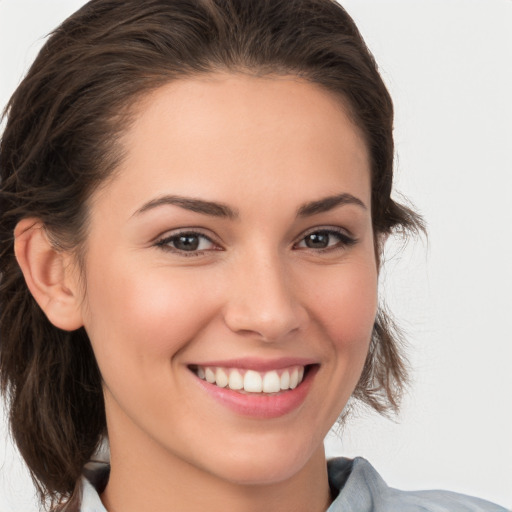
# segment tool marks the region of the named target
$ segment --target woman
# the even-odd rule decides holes
[[[67,504],[66,510],[226,510],[420,510],[444,506],[451,510],[504,510],[486,502],[448,493],[402,493],[389,489],[365,460],[337,460],[326,470],[322,439],[353,396],[382,413],[397,408],[406,373],[397,341],[385,314],[377,311],[377,279],[384,240],[392,231],[421,229],[419,217],[391,199],[393,150],[391,101],[371,57],[350,18],[331,1],[137,2],[94,0],[65,22],[49,41],[11,101],[1,149],[2,195],[2,384],[11,397],[11,423],[15,439],[45,498]],[[110,466],[79,476],[106,434],[110,445]]]

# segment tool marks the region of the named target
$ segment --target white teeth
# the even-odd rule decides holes
[[[221,368],[217,368],[216,375],[216,382],[217,386],[222,387],[226,387],[228,384],[229,379],[227,373]]]
[[[238,370],[233,370],[230,372],[229,379],[229,388],[233,390],[239,390],[243,389],[244,385],[244,378],[240,373]]]
[[[286,370],[282,373],[280,381],[280,386],[282,390],[286,390],[290,388],[289,384],[290,382],[290,375],[288,370]]]
[[[263,385],[261,375],[257,372],[252,370],[248,370],[245,374],[244,379],[244,390],[248,392],[261,393]]]
[[[266,372],[259,372],[252,370],[216,367],[202,367],[198,366],[195,371],[197,376],[201,379],[223,388],[227,387],[232,390],[249,392],[250,393],[276,393],[296,388],[302,382],[304,375],[304,366],[297,366],[282,370],[274,370]]]
[[[207,382],[211,383],[215,383],[216,379],[215,372],[210,368],[206,368],[205,371],[205,378]]]
[[[272,393],[279,392],[281,388],[280,383],[281,385],[279,376],[276,371],[266,372],[263,379],[263,392],[268,393]]]
[[[295,389],[297,387],[298,383],[298,371],[296,367],[292,372],[290,376],[290,381],[289,385],[291,389]]]

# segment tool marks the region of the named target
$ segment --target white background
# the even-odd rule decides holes
[[[376,58],[396,104],[397,189],[411,199],[429,222],[429,242],[410,244],[405,251],[388,262],[383,274],[382,292],[408,334],[414,382],[397,424],[368,413],[361,414],[347,426],[342,439],[328,438],[328,454],[363,455],[373,463],[390,485],[404,489],[445,488],[490,499],[512,508],[512,336],[510,326],[512,303],[512,0],[347,0],[342,3],[354,17]],[[43,41],[43,36],[84,2],[77,0],[0,0],[0,105],[4,105]],[[0,512],[30,512],[36,509],[29,480],[7,437],[5,424],[0,423]]]

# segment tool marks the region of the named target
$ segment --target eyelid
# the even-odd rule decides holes
[[[294,248],[308,236],[315,233],[325,233],[337,235],[341,239],[339,244],[321,249],[310,249],[316,252],[329,251],[347,247],[357,243],[359,240],[346,229],[338,226],[316,226],[303,232],[293,245]]]
[[[158,236],[153,243],[154,246],[166,251],[185,256],[194,256],[201,255],[207,252],[223,250],[222,245],[212,235],[204,233],[203,228],[190,227],[185,228],[178,228],[174,230],[165,231],[164,234]],[[170,242],[181,235],[192,235],[206,239],[216,248],[191,251],[185,251],[175,248],[170,245]]]
[[[306,230],[302,232],[298,239],[300,239],[309,235],[310,234],[318,232],[332,232],[343,235],[350,238],[355,238],[348,229],[340,226],[330,225],[322,225],[318,226],[315,226]]]

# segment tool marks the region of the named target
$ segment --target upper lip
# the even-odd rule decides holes
[[[234,368],[258,371],[262,372],[283,369],[295,366],[305,366],[313,364],[317,364],[317,361],[309,358],[291,357],[284,357],[272,359],[255,358],[249,357],[243,357],[245,358],[240,358],[225,360],[218,360],[192,363],[187,366],[215,367],[230,368]]]

